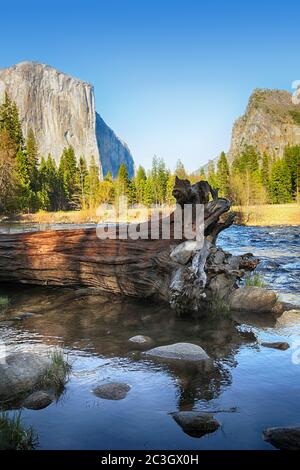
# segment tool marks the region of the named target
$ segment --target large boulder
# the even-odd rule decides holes
[[[263,436],[266,441],[271,443],[275,447],[282,450],[300,450],[300,426],[290,426],[288,427],[278,427],[268,428],[263,431]]]
[[[199,346],[194,344],[188,343],[176,343],[171,345],[161,346],[157,347],[144,352],[143,355],[147,357],[152,358],[171,360],[178,361],[199,362],[208,361],[209,357],[205,351]]]
[[[181,427],[185,433],[193,437],[197,437],[198,438],[203,436],[206,434],[214,432],[220,427],[220,423],[209,413],[192,411],[184,411],[171,414],[173,418]]]
[[[230,301],[230,308],[233,310],[240,311],[261,313],[262,312],[272,312],[273,308],[274,308],[277,301],[277,296],[275,292],[259,287],[250,286],[237,289],[231,294]]]
[[[32,391],[37,387],[51,364],[51,358],[47,355],[32,353],[11,353],[1,359],[0,364],[0,401],[12,401],[13,399]]]

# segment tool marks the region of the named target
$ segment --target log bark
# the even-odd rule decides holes
[[[27,284],[70,287],[92,287],[106,293],[143,299],[148,298],[168,302],[175,309],[180,311],[205,309],[217,291],[224,299],[235,287],[236,281],[245,271],[254,269],[255,261],[244,257],[232,257],[214,246],[219,232],[233,224],[234,217],[231,213],[224,222],[221,217],[231,208],[228,199],[218,198],[217,190],[210,189],[214,199],[204,204],[204,229],[205,237],[203,246],[195,245],[191,252],[187,252],[184,264],[171,254],[175,251],[185,251],[186,245],[183,231],[178,238],[174,229],[176,213],[170,214],[170,239],[162,239],[162,229],[164,220],[160,220],[159,235],[157,239],[153,239],[150,221],[139,225],[138,230],[149,229],[147,238],[134,240],[119,238],[129,226],[109,227],[107,237],[115,230],[116,239],[98,239],[95,228],[11,234],[0,234],[0,281],[11,281]],[[183,189],[174,188],[174,194],[181,206],[185,204],[195,204],[207,199],[207,182],[202,182],[192,185],[186,180],[177,180]],[[218,253],[223,262],[213,262]],[[222,276],[225,280],[222,284],[220,280]],[[206,183],[203,190],[201,183]]]

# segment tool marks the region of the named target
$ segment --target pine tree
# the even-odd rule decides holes
[[[79,160],[78,170],[79,170],[80,189],[81,193],[81,207],[85,208],[86,206],[86,182],[88,174],[88,170],[86,161],[84,156],[81,156]]]
[[[208,173],[207,178],[210,185],[214,188],[218,187],[217,186],[217,175],[216,175],[214,162],[211,159],[208,164]]]
[[[64,197],[63,206],[65,210],[72,209],[78,209],[80,206],[80,178],[74,151],[73,146],[68,146],[70,147],[64,149],[60,162],[59,169],[59,175],[63,189]]]
[[[112,182],[113,180],[113,179],[112,175],[110,171],[108,171],[104,178],[104,181],[107,181]]]
[[[266,192],[262,182],[262,176],[259,167],[259,163],[260,157],[253,146],[245,146],[244,151],[234,159],[232,166],[232,175],[230,183],[230,188],[231,194],[235,202],[239,204],[248,206],[252,204],[260,204],[266,202]]]
[[[261,176],[262,182],[265,188],[268,188],[269,181],[270,179],[271,167],[271,163],[269,155],[266,153],[264,153],[262,159]]]
[[[63,202],[65,202],[64,197],[62,185],[61,186],[55,161],[49,153],[46,161],[43,156],[40,163],[38,179],[39,181],[39,189],[37,195],[41,209],[55,211],[65,208]]]
[[[278,159],[274,164],[272,168],[271,178],[270,185],[270,192],[272,203],[287,203],[292,200],[291,191],[291,176],[290,171],[285,159]]]
[[[0,212],[4,213],[16,209],[15,205],[14,196],[16,181],[15,180],[15,169],[16,163],[15,159],[16,153],[16,144],[11,138],[8,130],[4,128],[5,129],[0,130]]]
[[[179,158],[176,164],[175,173],[175,175],[179,177],[178,178],[182,179],[186,179],[187,178],[187,174],[184,166],[181,160]]]
[[[100,181],[99,176],[99,167],[100,166],[96,165],[94,157],[92,155],[90,162],[86,179],[86,183],[85,188],[88,198],[88,203],[90,208],[94,208],[98,204],[99,182]]]
[[[128,192],[129,182],[128,172],[126,166],[124,162],[122,162],[119,168],[117,179],[115,185],[115,191],[116,201],[117,207],[119,204],[119,198],[123,196],[128,196]]]
[[[165,203],[166,199],[166,194],[168,178],[168,173],[166,169],[164,160],[160,158],[159,160],[158,158],[157,173],[156,183],[157,187],[157,198],[159,203],[161,204]]]
[[[37,193],[36,192],[39,208],[39,209],[46,210],[51,210],[51,203],[49,195],[50,193],[50,189],[49,178],[47,168],[47,163],[44,157],[42,155],[38,171],[38,175],[39,187]]]
[[[0,130],[6,129],[8,132],[11,139],[16,145],[16,149],[23,147],[24,143],[23,135],[20,121],[18,109],[16,103],[12,101],[7,92],[5,92],[4,96],[4,100],[0,107]]]
[[[23,211],[32,211],[35,207],[35,197],[34,193],[31,189],[30,174],[29,176],[27,157],[26,153],[19,147],[16,157],[16,163],[15,167],[16,177],[16,203],[19,210]]]
[[[148,176],[146,181],[145,182],[143,197],[143,204],[148,207],[149,207],[153,204],[155,199],[153,191],[153,185],[151,179],[152,178]]]
[[[26,148],[27,166],[30,182],[31,189],[34,191],[37,191],[38,183],[38,149],[34,133],[30,127],[28,134],[26,144]]]
[[[173,175],[170,173],[169,172],[168,177],[166,192],[166,203],[171,206],[172,205],[176,203],[176,201],[173,195],[173,190],[175,182],[175,175]]]
[[[217,166],[217,173],[216,177],[217,185],[220,189],[220,194],[224,197],[228,197],[229,193],[230,185],[229,179],[230,181],[230,174],[229,165],[226,156],[224,152],[222,152],[218,161]]]
[[[299,201],[300,194],[300,145],[296,146],[286,146],[284,153],[284,159],[289,169],[290,174],[291,178],[291,190],[293,198]]]
[[[133,179],[129,181],[127,195],[129,204],[132,205],[137,203],[137,191],[134,179]]]
[[[145,170],[142,166],[139,166],[139,167],[136,174],[135,181],[136,193],[136,197],[137,203],[142,204],[143,202],[143,196],[145,185],[147,178]]]
[[[242,151],[241,155],[236,157],[233,162],[233,169],[238,172],[241,173],[249,172],[250,174],[254,174],[254,173],[259,171],[259,155],[256,151],[254,147],[250,145],[246,145],[243,152]]]

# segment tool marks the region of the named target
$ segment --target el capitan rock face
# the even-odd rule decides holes
[[[124,160],[131,175],[132,174],[133,160],[128,147],[120,140],[98,115],[96,120],[94,93],[92,85],[63,73],[48,65],[31,62],[23,62],[4,69],[0,69],[0,101],[5,90],[18,105],[24,135],[27,135],[29,128],[33,129],[38,143],[40,155],[46,156],[50,153],[58,163],[64,146],[73,145],[77,158],[84,154],[88,162],[92,155],[100,162],[101,173],[107,173],[102,168],[114,169],[113,174],[117,173],[120,163]],[[95,124],[101,119],[101,126]]]
[[[272,156],[282,157],[286,145],[300,145],[300,105],[293,104],[291,92],[282,90],[255,89],[251,96],[245,114],[236,121],[233,126],[230,150],[228,154],[229,160],[231,161],[244,150],[245,145],[252,145],[262,154],[265,152]]]
[[[124,162],[127,168],[130,179],[134,174],[134,164],[133,159],[127,144],[119,139],[111,128],[107,126],[104,121],[98,113],[96,113],[96,135],[104,176],[109,171],[114,177],[117,176],[119,168],[122,162]]]

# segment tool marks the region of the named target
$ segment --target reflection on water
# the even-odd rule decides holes
[[[118,300],[88,294],[88,290],[72,291],[49,289],[1,286],[0,293],[12,299],[9,308],[0,315],[0,338],[10,349],[23,350],[41,345],[61,345],[65,350],[73,367],[65,393],[59,401],[40,411],[23,410],[24,423],[33,426],[39,436],[40,447],[44,449],[122,449],[138,448],[173,449],[271,449],[270,445],[262,440],[261,433],[266,426],[299,425],[300,366],[293,362],[293,346],[300,337],[300,315],[280,322],[271,315],[238,315],[216,319],[199,318],[195,316],[178,317],[165,306],[131,301],[122,302]],[[249,251],[259,254],[265,263],[262,268],[268,280],[272,281],[289,300],[296,298],[299,280],[295,262],[298,255],[299,232],[292,228],[286,239],[289,247],[279,242],[284,236],[283,229],[271,229],[277,233],[271,246],[265,230],[240,227],[234,227],[220,236],[220,243],[230,251],[236,251],[238,244],[242,252]],[[193,367],[186,364],[168,365],[142,358],[141,349],[128,342],[128,338],[140,334],[150,336],[156,346],[178,342],[189,342],[202,346],[213,360],[213,366],[208,369]],[[213,412],[222,425],[219,430],[200,439],[186,435],[169,414],[179,410],[204,410]],[[120,401],[105,400],[95,397],[91,391],[96,386],[110,381],[125,382],[132,387],[126,398]],[[286,351],[263,348],[259,343],[263,341],[287,341],[292,347]],[[263,247],[268,244],[268,251]]]

